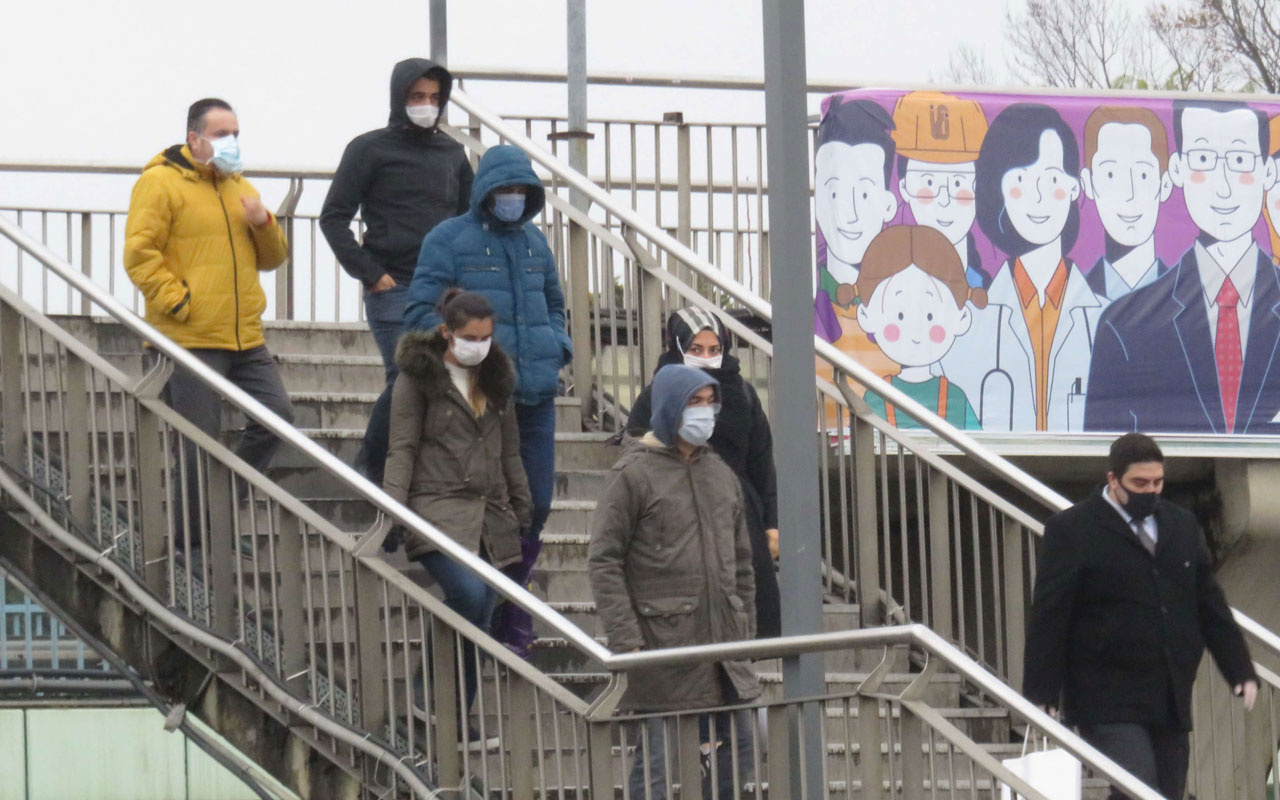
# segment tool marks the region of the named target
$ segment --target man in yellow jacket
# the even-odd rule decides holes
[[[238,119],[228,103],[213,98],[196,101],[188,111],[186,144],[171,146],[149,162],[133,189],[126,227],[124,267],[146,299],[145,320],[291,424],[294,412],[278,371],[265,343],[261,318],[267,302],[257,272],[278,268],[288,256],[285,236],[275,217],[265,208],[253,186],[241,174]],[[205,432],[217,438],[221,425],[221,399],[190,373],[177,368],[166,387],[167,402]],[[277,437],[250,420],[238,441],[236,454],[256,469],[265,469],[279,445]],[[188,478],[196,476],[194,448],[187,447]],[[196,488],[189,479],[187,492]]]

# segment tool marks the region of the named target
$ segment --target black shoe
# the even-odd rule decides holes
[[[460,741],[458,745],[458,751],[466,750],[470,752],[494,751],[500,747],[500,740],[496,733],[491,732],[487,738],[483,738],[475,725],[468,724],[466,742]]]

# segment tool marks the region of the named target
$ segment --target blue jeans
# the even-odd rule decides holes
[[[497,597],[496,592],[468,569],[441,552],[435,551],[419,557],[417,561],[441,587],[444,593],[446,605],[477,627],[487,632]],[[469,639],[463,638],[463,661],[465,704],[459,711],[464,716],[469,710],[475,697],[477,682],[474,646]]]
[[[373,483],[382,484],[389,441],[389,425],[392,388],[398,372],[394,357],[397,344],[403,331],[404,310],[408,297],[408,284],[398,284],[393,288],[376,293],[365,290],[364,297],[366,317],[383,361],[386,378],[386,384],[372,409],[365,436],[356,459],[356,468],[363,472]]]
[[[523,586],[527,584],[541,548],[540,534],[549,516],[555,481],[555,401],[553,397],[534,405],[515,404],[520,442],[520,455],[528,480],[532,497],[532,522],[522,541],[522,560],[505,568],[503,572],[515,582]],[[505,602],[495,617],[492,635],[526,660],[535,636],[531,617],[524,610]]]
[[[708,748],[716,754],[716,780],[713,786],[711,779],[710,753],[702,754],[702,784],[701,797],[705,800],[735,800],[743,784],[751,779],[754,773],[753,711],[748,708],[730,712],[719,712],[714,715],[717,745]],[[628,778],[629,792],[632,800],[667,800],[666,784],[670,766],[677,764],[680,758],[695,755],[679,753],[675,717],[648,719],[634,723],[628,743],[634,745],[635,750]],[[711,743],[711,721],[706,714],[698,717],[699,740],[704,746]],[[731,725],[736,726],[738,771],[734,773],[731,747],[733,731]]]

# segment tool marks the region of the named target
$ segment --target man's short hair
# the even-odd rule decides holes
[[[1091,167],[1093,158],[1097,151],[1098,139],[1100,129],[1107,124],[1113,123],[1142,125],[1150,132],[1153,151],[1161,171],[1167,170],[1170,151],[1165,126],[1154,112],[1146,108],[1130,106],[1100,106],[1091,113],[1086,122],[1084,130],[1084,166]]]
[[[232,106],[225,101],[217,98],[206,98],[197,101],[189,107],[187,118],[187,131],[199,133],[203,131],[205,114],[212,109],[219,109],[235,113]]]
[[[840,142],[848,145],[871,144],[881,147],[884,153],[884,187],[889,188],[896,149],[895,143],[890,132],[896,127],[889,113],[876,102],[866,99],[844,101],[838,96],[833,98],[818,127],[816,147],[820,148],[830,142]]]
[[[1265,158],[1270,151],[1269,123],[1266,114],[1241,102],[1235,101],[1185,100],[1178,99],[1172,103],[1174,124],[1175,144],[1178,152],[1183,152],[1182,116],[1185,109],[1201,109],[1219,113],[1226,113],[1237,110],[1247,110],[1254,114],[1258,122],[1259,152]]]
[[[1163,463],[1163,453],[1152,438],[1142,433],[1123,434],[1111,444],[1109,455],[1109,465],[1111,473],[1119,480],[1132,464],[1154,462]]]

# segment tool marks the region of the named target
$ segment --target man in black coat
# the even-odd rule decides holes
[[[321,230],[342,268],[363,283],[366,316],[382,357],[387,378],[385,389],[375,404],[356,465],[374,482],[381,484],[387,450],[391,388],[396,377],[395,350],[402,331],[408,292],[424,237],[440,222],[468,211],[473,171],[464,148],[438,128],[451,91],[452,77],[446,69],[425,58],[410,58],[395,64],[390,83],[390,114],[387,126],[357,136],[345,149],[318,219]],[[358,241],[351,224],[358,209],[366,231]]]
[[[1192,688],[1205,645],[1248,711],[1256,701],[1257,677],[1245,642],[1212,572],[1209,555],[1192,514],[1159,498],[1164,479],[1163,456],[1155,442],[1143,433],[1125,434],[1112,443],[1106,485],[1090,498],[1056,514],[1046,522],[1025,649],[1024,694],[1054,716],[1060,707],[1067,723],[1078,727],[1085,740],[1168,798],[1182,799],[1188,767]]]

